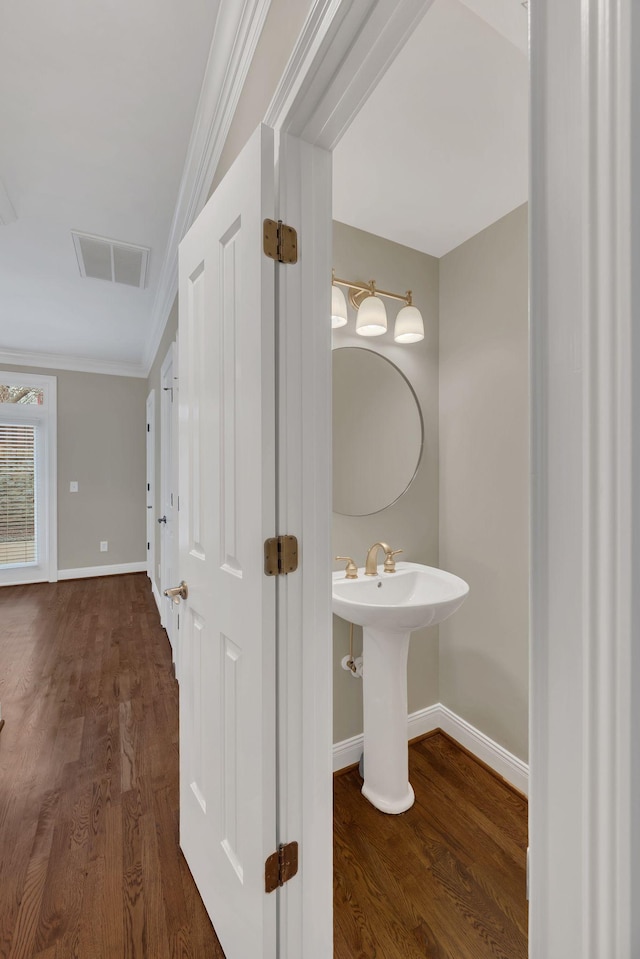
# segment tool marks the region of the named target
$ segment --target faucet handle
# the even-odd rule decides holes
[[[395,567],[395,563],[394,556],[405,551],[402,549],[398,549],[396,550],[388,550],[385,556],[384,569],[384,573],[393,573],[396,571]]]
[[[335,559],[337,561],[346,561],[347,563],[345,574],[346,579],[358,579],[357,567],[352,558],[344,556],[336,556]]]

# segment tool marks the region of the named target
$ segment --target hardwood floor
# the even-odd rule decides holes
[[[177,688],[172,677],[169,646],[144,574],[0,589],[0,700],[6,725],[0,734],[0,959],[139,959],[225,959],[178,845],[178,743]]]
[[[144,574],[0,589],[0,700],[6,725],[0,734],[0,959],[225,959],[178,845],[178,755],[177,688],[171,672],[170,651]],[[411,777],[416,793],[415,807],[397,818],[378,813],[361,795],[357,771],[335,779],[335,958],[345,959],[525,959],[527,952],[525,887],[526,803],[441,735],[411,747]]]
[[[335,959],[500,959],[527,959],[526,851],[527,839],[527,803],[442,734],[437,734],[410,747],[410,777],[417,799],[412,809],[397,817],[378,812],[360,793],[361,782],[357,769],[336,778],[334,782],[334,899]]]

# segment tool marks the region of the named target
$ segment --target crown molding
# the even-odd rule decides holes
[[[247,0],[242,4],[221,2],[181,180],[179,192],[152,312],[151,330],[144,356],[144,366],[147,376],[151,369],[178,289],[178,245],[205,204],[253,56],[272,0]]]
[[[87,357],[35,352],[27,352],[7,350],[0,350],[0,365],[10,365],[22,367],[32,367],[46,369],[143,378],[147,378],[147,373],[141,364],[103,360]]]

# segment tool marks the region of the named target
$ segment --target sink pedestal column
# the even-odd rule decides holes
[[[364,759],[364,783],[361,792],[375,807],[386,813],[398,814],[410,808],[414,802],[414,793],[408,779],[407,700],[407,661],[410,635],[409,631],[392,632],[364,626],[363,634]]]

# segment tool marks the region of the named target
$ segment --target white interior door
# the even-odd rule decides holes
[[[155,449],[155,390],[151,390],[146,400],[146,522],[147,544],[147,574],[153,583],[155,574]]]
[[[274,164],[272,131],[263,126],[256,131],[180,245],[179,575],[188,585],[188,597],[180,610],[180,843],[228,959],[273,959],[276,954],[276,894],[265,894],[264,863],[276,847],[275,662],[275,581],[263,572],[263,540],[275,534],[274,265],[262,252],[262,222],[274,211]]]
[[[177,530],[178,478],[177,420],[178,398],[177,347],[175,343],[170,347],[161,369],[161,465],[160,522],[160,579],[162,599],[162,623],[168,633],[177,675],[179,680],[176,644],[177,640],[178,606],[170,597],[164,596],[163,591],[178,581],[178,534]]]

